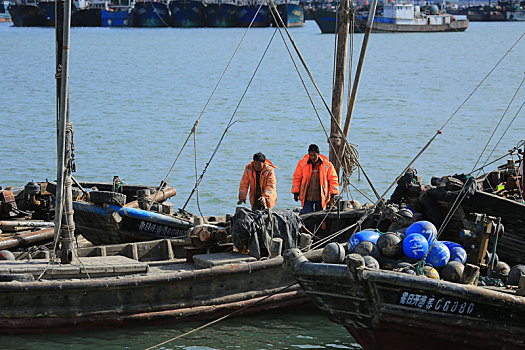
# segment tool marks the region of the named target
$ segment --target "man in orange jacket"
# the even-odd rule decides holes
[[[320,154],[318,146],[312,143],[308,149],[308,154],[303,157],[299,162],[293,175],[293,183],[291,192],[294,194],[294,201],[301,200],[303,206],[301,213],[306,213],[323,210],[327,205],[331,206],[334,202],[335,197],[339,192],[338,176],[333,165],[326,156]]]
[[[276,189],[276,178],[274,172],[274,168],[276,168],[270,161],[266,159],[265,155],[261,153],[256,153],[253,157],[253,161],[249,163],[246,167],[240,183],[239,192],[238,196],[239,200],[237,204],[245,203],[249,187],[250,191],[250,202],[253,210],[262,210],[266,208],[270,209],[275,206],[277,198]]]

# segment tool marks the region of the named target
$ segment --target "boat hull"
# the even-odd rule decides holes
[[[170,26],[175,27],[204,27],[206,24],[206,8],[203,2],[199,1],[183,0],[177,1],[170,1],[169,8],[171,13],[170,20]]]
[[[101,9],[101,25],[104,27],[128,27],[132,25],[133,21],[133,12],[126,10],[121,10],[115,11],[117,10],[109,11],[111,10]]]
[[[38,6],[34,5],[23,5],[11,4],[8,9],[10,15],[14,26],[17,27],[36,27],[45,26],[46,21],[42,12]]]
[[[70,266],[49,265],[47,260],[32,261],[30,269],[25,262],[0,262],[0,273],[22,269],[27,273],[38,274],[40,269],[47,269],[41,282],[0,282],[0,333],[62,332],[88,328],[104,328],[139,323],[151,323],[213,319],[237,311],[248,313],[307,303],[309,299],[299,289],[294,278],[282,269],[282,257],[261,261],[246,262],[244,254],[236,253],[242,261],[206,268],[197,268],[192,265],[166,261],[159,265],[113,256],[92,257],[94,252],[104,252],[108,254],[117,247],[111,246],[78,249],[81,262],[73,262]],[[159,253],[159,246],[144,247],[144,243],[135,243],[130,251],[140,254],[147,250]],[[161,247],[172,249],[172,244],[169,240],[158,241]],[[86,277],[85,271],[90,271],[90,278]],[[313,254],[320,258],[320,251]]]
[[[287,27],[302,27],[304,24],[304,11],[301,5],[297,4],[278,4],[277,8],[282,19],[284,23]],[[275,23],[272,16],[272,25],[275,26]],[[280,27],[280,22],[279,25]]]
[[[88,8],[84,9],[80,9],[72,14],[71,22],[71,26],[76,27],[100,27],[102,24],[101,9],[97,8]]]
[[[207,27],[239,27],[239,11],[238,6],[233,4],[221,3],[211,3],[206,6],[207,20]]]
[[[253,27],[269,27],[271,22],[270,21],[270,16],[269,7],[266,5],[261,6],[259,12],[257,13],[258,8],[259,10],[259,5],[248,5],[244,6],[239,6],[239,25],[242,27],[247,27],[251,25]]]
[[[428,32],[463,32],[468,28],[469,22],[468,20],[456,20],[450,16],[450,21],[447,21],[446,17],[442,18],[441,24],[418,23],[416,24],[395,24],[392,18],[376,17],[373,24],[372,32],[377,33],[405,33]],[[365,17],[356,16],[356,24],[360,32],[364,32],[365,30],[367,21]]]
[[[464,285],[389,271],[363,268],[351,268],[342,264],[323,264],[304,262],[299,259],[292,263],[292,271],[302,287],[311,298],[316,306],[328,315],[333,322],[343,325],[356,340],[367,350],[385,349],[416,350],[424,344],[426,349],[525,349],[525,298],[511,293],[496,291],[470,285]]]
[[[168,27],[169,13],[167,5],[161,2],[155,2],[151,1],[149,2],[143,1],[145,2],[137,2],[134,7],[133,22],[134,27]]]
[[[323,34],[334,33],[338,31],[339,20],[337,16],[337,12],[334,10],[329,10],[319,9],[313,12],[313,18]],[[363,32],[363,28],[354,26],[353,31],[356,32]]]

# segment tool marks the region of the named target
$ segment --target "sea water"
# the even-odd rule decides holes
[[[278,32],[273,28],[259,28],[249,31],[204,113],[205,106],[245,31],[241,28],[163,29],[73,28],[71,33],[70,98],[77,180],[110,182],[115,174],[128,184],[158,185],[164,179],[178,190],[173,205],[182,209],[198,178],[206,168],[202,182],[186,207],[189,211],[206,215],[223,215],[235,211],[239,182],[245,166],[256,152],[262,152],[276,165],[278,208],[297,207],[290,190],[293,171],[311,142],[318,144],[322,153],[328,154],[326,130],[330,133],[329,114],[303,68],[299,69],[314,103],[314,109]],[[491,159],[501,156],[525,137],[524,111],[518,112],[525,99],[525,92],[521,89],[507,109],[524,77],[525,42],[520,41],[456,114],[457,109],[525,32],[525,23],[472,23],[465,33],[373,34],[370,38],[348,140],[357,147],[362,166],[381,195],[439,128],[443,131],[414,165],[427,184],[432,176],[467,172]],[[55,31],[48,28],[16,28],[0,22],[1,59],[0,64],[0,142],[3,152],[0,162],[0,186],[22,186],[30,180],[56,179],[56,117],[54,67]],[[342,326],[334,324],[316,311],[288,312],[264,314],[227,320],[163,346],[166,349],[360,349]],[[0,347],[33,349],[52,348],[147,348],[203,324],[191,323],[102,331],[79,332],[68,335],[2,336]],[[314,21],[307,21],[304,27],[289,29],[326,102],[330,107],[333,78],[334,35],[321,35]],[[361,172],[352,176],[353,183],[364,195],[354,190],[344,196],[365,203],[376,199]],[[352,40],[352,81],[355,72],[363,35],[358,33]],[[195,139],[190,137],[173,169],[169,171],[196,121],[200,117]],[[224,134],[230,120],[236,121]],[[496,125],[505,116],[492,138]]]

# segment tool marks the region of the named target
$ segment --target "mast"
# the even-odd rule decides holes
[[[369,10],[369,14],[364,35],[359,59],[355,75],[350,98],[348,102],[347,114],[343,130],[344,136],[342,137],[347,138],[349,130],[350,123],[355,103],[357,92],[359,86],[360,80],[368,43],[369,37],[372,30],[377,4],[377,0],[372,0]],[[339,151],[340,160],[343,155],[344,147],[340,147],[338,151]],[[339,174],[339,164],[334,163],[335,169]]]
[[[60,259],[61,263],[70,263],[73,259],[73,240],[75,228],[73,218],[72,193],[71,191],[72,181],[71,177],[72,165],[70,158],[70,143],[72,126],[69,119],[69,105],[68,82],[70,32],[71,10],[71,0],[59,1],[56,2],[55,10],[56,46],[56,67],[57,89],[57,180],[56,197],[55,220],[55,230],[54,232],[55,242],[59,240],[60,246]],[[60,10],[63,2],[63,11]]]
[[[337,157],[341,143],[340,127],[342,118],[342,111],[344,99],[344,87],[346,68],[348,42],[350,18],[350,4],[349,0],[341,0],[340,9],[340,18],[338,32],[335,72],[335,79],[332,97],[332,112],[333,118],[331,121],[331,133],[329,139],[330,146],[329,159],[338,171],[340,166]]]

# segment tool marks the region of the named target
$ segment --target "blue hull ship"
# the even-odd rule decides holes
[[[239,12],[238,8],[235,4],[227,3],[213,3],[207,5],[207,27],[239,27]]]
[[[206,9],[205,5],[202,1],[194,0],[178,0],[170,2],[169,7],[171,13],[170,22],[171,27],[202,27],[206,26]]]
[[[168,27],[169,15],[168,6],[164,3],[160,2],[148,1],[142,1],[136,3],[134,7],[133,21],[133,25],[137,27]]]
[[[112,8],[108,10],[104,9],[101,12],[101,19],[103,27],[128,27],[132,25],[133,21],[133,11],[128,7],[121,8]]]
[[[287,27],[300,27],[304,25],[304,11],[301,5],[290,3],[285,4],[281,4],[277,5],[277,8],[281,17],[283,21]],[[274,25],[276,23],[271,23]]]
[[[255,18],[253,21],[252,27],[269,27],[271,22],[270,19],[271,15],[269,11],[269,7],[266,5],[261,6],[258,14],[257,11],[260,5],[248,5],[244,6],[239,6],[239,25],[242,27],[248,27],[252,21],[255,16]],[[257,13],[257,16],[254,15]]]

